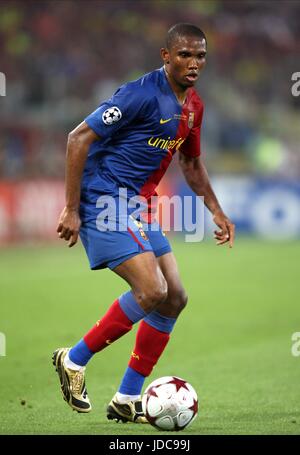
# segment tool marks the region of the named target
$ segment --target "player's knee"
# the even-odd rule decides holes
[[[186,306],[188,301],[188,297],[184,289],[182,289],[178,294],[178,308],[179,314]]]
[[[146,289],[140,294],[140,304],[146,313],[149,313],[155,309],[155,308],[166,300],[168,293],[166,280],[161,282],[162,283],[158,283],[153,286]]]
[[[188,297],[184,289],[182,288],[175,292],[170,296],[169,297],[169,301],[172,307],[172,313],[177,317],[186,306],[187,305]]]

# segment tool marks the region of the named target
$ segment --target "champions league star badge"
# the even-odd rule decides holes
[[[122,115],[121,111],[120,110],[117,106],[113,106],[113,107],[107,109],[103,112],[102,117],[103,122],[107,125],[111,125],[116,122],[117,122],[121,119]]]
[[[194,123],[194,116],[195,116],[194,112],[190,112],[188,118],[188,127],[191,129],[193,127]]]

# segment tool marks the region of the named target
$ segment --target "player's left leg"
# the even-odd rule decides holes
[[[135,346],[132,352],[128,367],[123,378],[119,390],[112,401],[119,403],[125,403],[134,399],[141,395],[141,391],[146,377],[150,375],[153,369],[163,352],[170,338],[170,334],[180,313],[187,303],[187,297],[182,285],[175,257],[171,251],[157,258],[159,265],[168,285],[168,295],[166,300],[156,308],[156,310],[146,316],[140,324],[137,333]]]
[[[170,338],[171,333],[179,315],[186,305],[187,301],[187,296],[181,282],[174,253],[170,252],[157,258],[160,267],[168,285],[168,294],[167,299],[143,319],[139,326],[137,333],[135,346],[133,351],[135,355],[131,356],[129,366],[141,374],[146,377],[150,375],[153,369],[164,350]]]

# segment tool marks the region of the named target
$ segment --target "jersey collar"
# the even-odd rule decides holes
[[[166,86],[169,92],[172,96],[176,103],[182,108],[186,103],[188,95],[186,93],[186,96],[184,102],[181,104],[178,99],[169,82],[166,71],[165,66],[160,67],[160,71],[163,77],[165,82],[165,86]]]

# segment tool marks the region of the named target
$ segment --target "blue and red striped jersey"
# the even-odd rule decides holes
[[[167,79],[164,68],[162,67],[120,87],[111,98],[105,101],[92,113],[84,119],[88,125],[100,138],[90,146],[82,181],[82,203],[94,200],[98,196],[107,194],[117,196],[120,188],[127,188],[128,197],[142,195],[147,199],[154,195],[156,188],[167,169],[175,152],[179,150],[188,156],[195,157],[200,155],[200,135],[203,112],[203,104],[194,87],[188,89],[185,102],[182,106],[178,101]]]

